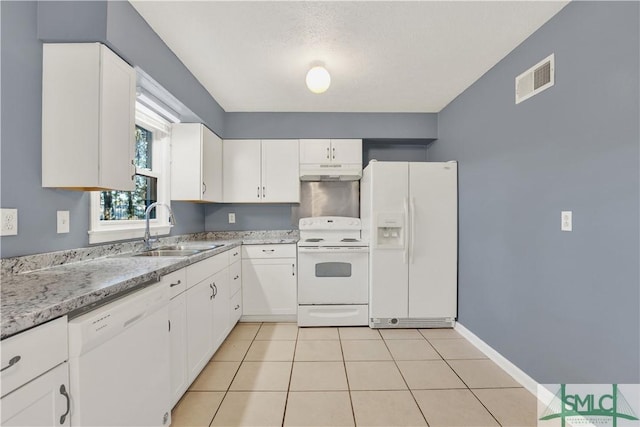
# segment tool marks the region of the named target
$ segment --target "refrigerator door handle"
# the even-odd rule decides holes
[[[405,218],[404,225],[404,242],[403,261],[404,265],[408,263],[409,252],[409,244],[408,240],[410,235],[410,231],[408,230],[409,226],[409,197],[405,197],[404,202],[404,214]]]
[[[410,219],[411,223],[410,236],[409,261],[410,264],[413,264],[414,240],[415,240],[414,235],[415,231],[415,198],[412,197],[410,204]]]

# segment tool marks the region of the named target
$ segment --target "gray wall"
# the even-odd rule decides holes
[[[297,224],[292,223],[292,215],[291,208],[292,204],[208,204],[205,210],[205,231],[228,231],[251,230],[288,230],[297,228]],[[232,212],[236,214],[236,224],[228,224],[228,213]]]
[[[232,139],[251,138],[269,139],[286,138],[419,138],[436,139],[438,134],[437,114],[409,113],[240,113],[226,113],[224,137]]]
[[[429,150],[430,160],[459,160],[459,322],[465,326],[538,381],[544,383],[636,383],[640,382],[639,231],[639,3],[572,2],[439,114],[439,139]],[[550,54],[556,53],[556,86],[518,105],[514,104],[514,77]],[[573,210],[573,232],[560,232],[560,211]]]

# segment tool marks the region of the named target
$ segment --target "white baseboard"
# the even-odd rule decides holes
[[[537,395],[539,383],[532,378],[514,364],[469,330],[459,323],[456,323],[454,329],[470,342],[490,359],[494,362],[510,375],[525,388],[534,395]]]

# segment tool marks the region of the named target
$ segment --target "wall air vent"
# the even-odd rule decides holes
[[[555,70],[554,59],[554,53],[540,62],[515,78],[515,103],[517,104],[533,96],[554,85],[554,74]]]

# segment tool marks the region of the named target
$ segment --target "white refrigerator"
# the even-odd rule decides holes
[[[457,314],[457,231],[458,226],[457,197],[457,162],[384,162],[373,161],[364,169],[361,184],[361,201],[362,237],[370,242],[369,282],[369,325],[374,328],[407,328],[453,327]]]

